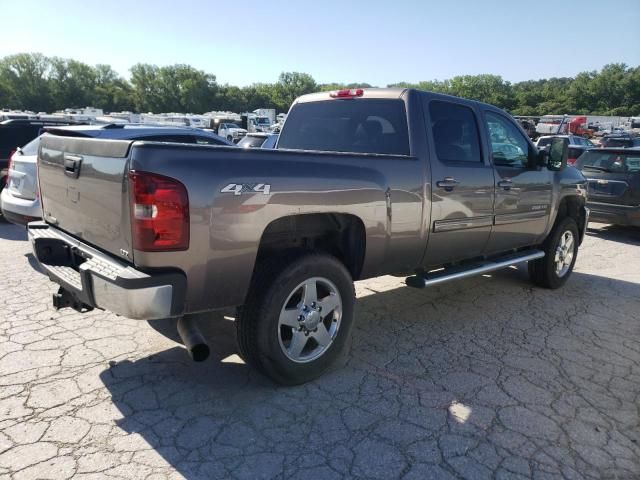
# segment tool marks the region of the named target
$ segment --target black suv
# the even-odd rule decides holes
[[[9,157],[17,148],[25,145],[38,136],[40,132],[44,127],[69,125],[76,122],[49,120],[11,119],[0,122],[0,191],[5,186]]]
[[[640,138],[634,138],[629,135],[607,135],[602,138],[600,143],[600,147],[605,148],[629,148],[636,147],[640,146]]]
[[[621,225],[640,226],[640,148],[603,148],[589,150],[580,156],[575,165],[588,180],[588,200],[587,205],[591,210],[590,220],[598,222]]]

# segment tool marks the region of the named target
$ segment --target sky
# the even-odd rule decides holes
[[[499,75],[510,82],[551,77],[573,76],[582,71],[597,70],[607,63],[622,62],[632,66],[640,66],[640,0],[616,0],[614,10],[603,0],[556,1],[484,0],[391,0],[297,1],[276,0],[256,1],[214,0],[109,0],[0,0],[0,57],[21,52],[35,52],[79,60],[89,64],[108,64],[125,77],[129,77],[129,68],[138,62],[165,65],[184,63],[216,75],[218,82],[242,86],[259,82],[275,82],[283,70],[310,73],[318,83],[341,82],[365,82],[378,86],[401,81],[441,80],[458,75],[489,73]]]

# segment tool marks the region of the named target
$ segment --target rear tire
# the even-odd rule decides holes
[[[528,266],[529,276],[532,282],[537,285],[545,288],[556,289],[562,286],[567,280],[571,274],[577,258],[579,237],[577,224],[573,218],[569,217],[565,217],[555,226],[541,247],[545,253],[545,257],[529,262]]]
[[[315,253],[297,253],[285,258],[274,258],[258,266],[246,303],[239,311],[236,326],[240,354],[247,363],[279,383],[287,385],[301,384],[317,378],[333,365],[344,352],[353,324],[355,294],[351,276],[342,263],[332,256]]]

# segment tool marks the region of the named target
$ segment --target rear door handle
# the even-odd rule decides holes
[[[510,179],[503,179],[497,183],[498,187],[502,188],[505,190],[510,190],[512,186],[512,180]]]
[[[454,187],[458,185],[460,182],[456,180],[452,177],[445,177],[444,179],[436,182],[437,187],[442,188],[446,191],[452,191]]]

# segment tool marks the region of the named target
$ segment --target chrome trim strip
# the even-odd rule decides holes
[[[548,214],[548,209],[542,210],[534,210],[523,212],[500,214],[495,216],[494,225],[500,225],[516,223],[525,222],[533,219],[546,217]]]
[[[446,232],[491,226],[493,223],[493,215],[486,215],[484,216],[462,218],[447,220],[438,220],[434,222],[433,233]]]

